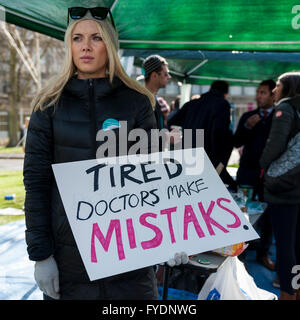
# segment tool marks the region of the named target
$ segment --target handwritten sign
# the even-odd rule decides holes
[[[167,261],[177,252],[185,251],[189,255],[200,253],[233,244],[258,238],[257,234],[232,198],[213,167],[203,148],[195,150],[202,156],[202,169],[199,174],[186,174],[188,156],[184,157],[186,150],[178,150],[171,154],[167,152],[158,153],[162,161],[149,161],[146,155],[131,155],[118,158],[119,164],[112,164],[111,158],[54,164],[53,168],[57,184],[70,225],[90,280],[95,280]]]

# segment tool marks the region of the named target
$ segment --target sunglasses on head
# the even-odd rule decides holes
[[[112,15],[110,9],[105,7],[95,7],[91,8],[77,7],[70,7],[72,8],[68,8],[68,25],[69,23],[69,18],[73,19],[74,20],[78,20],[82,18],[86,15],[87,11],[91,11],[90,12],[94,19],[101,20],[107,19],[106,18],[109,13],[113,27],[116,29]]]

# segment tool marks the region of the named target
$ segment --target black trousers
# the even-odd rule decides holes
[[[292,286],[292,280],[295,275],[291,272],[293,267],[296,265],[300,265],[300,204],[290,205],[286,204],[282,205],[274,204],[268,204],[276,245],[277,258],[276,261],[276,270],[279,277],[280,287],[281,291],[284,291],[290,294],[294,294],[295,290]]]
[[[260,236],[260,238],[256,249],[257,257],[263,257],[269,255],[269,250],[272,244],[273,233],[269,207],[267,207],[258,220],[256,224],[256,229]]]
[[[256,227],[255,228],[261,238],[256,242],[256,252],[258,258],[263,257],[269,255],[269,250],[272,244],[273,233],[271,220],[270,217],[269,208],[267,208],[262,214],[256,223]],[[243,167],[240,167],[237,173],[237,181],[239,185],[248,185],[253,186],[253,195],[252,200],[255,200],[257,196],[259,201],[264,202],[264,198],[263,196],[264,192],[264,188],[263,181],[260,177],[260,168],[255,169],[251,169]]]

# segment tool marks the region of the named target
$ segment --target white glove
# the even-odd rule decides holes
[[[59,274],[56,262],[52,255],[50,257],[44,260],[35,262],[35,266],[34,277],[40,290],[48,296],[54,299],[58,299],[60,298],[59,289]]]
[[[179,252],[181,253],[175,253],[174,257],[172,258],[167,261],[168,266],[173,267],[176,265],[185,264],[187,264],[189,260],[189,259],[188,255],[184,252]]]

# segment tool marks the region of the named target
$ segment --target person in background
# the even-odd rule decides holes
[[[171,78],[169,73],[168,64],[165,58],[158,55],[150,55],[144,60],[142,68],[143,68],[145,80],[145,87],[155,96],[156,102],[154,111],[158,130],[166,129],[166,123],[165,118],[161,109],[161,105],[157,96],[159,89],[165,88],[168,82]],[[181,141],[182,136],[181,131],[177,129],[173,129],[171,132],[165,131],[165,139],[161,139],[159,149],[160,151],[164,151],[167,146],[163,140],[169,141],[173,145]]]
[[[23,127],[22,145],[23,152],[25,152],[25,147],[26,143],[27,133],[30,117],[25,117],[25,119]]]
[[[169,120],[168,124],[171,126],[176,125],[182,127],[184,137],[184,129],[192,129],[192,139],[191,146],[183,146],[193,148],[197,147],[196,142],[196,129],[204,129],[204,148],[213,165],[218,171],[223,182],[229,186],[229,188],[235,191],[237,187],[236,183],[226,170],[226,166],[233,148],[233,143],[232,132],[230,128],[230,105],[226,98],[229,89],[229,85],[226,81],[217,80],[212,83],[209,91],[201,95],[200,99],[194,99],[184,104],[174,116]]]
[[[171,112],[179,110],[180,106],[180,96],[177,96],[171,103]]]
[[[283,190],[276,193],[270,191],[264,186],[264,199],[268,204],[272,224],[276,243],[276,250],[277,254],[276,263],[276,269],[279,277],[280,289],[280,300],[300,300],[300,290],[293,286],[293,278],[296,275],[292,273],[293,266],[300,265],[300,186],[299,181],[294,181],[294,186],[287,190]],[[260,167],[266,172],[273,161],[277,159],[285,152],[289,140],[299,132],[300,104],[300,72],[293,72],[283,74],[279,77],[273,90],[276,108],[272,121],[271,130],[260,160]],[[300,154],[295,156],[299,158]]]
[[[179,97],[175,97],[177,98],[171,102],[171,110],[167,117],[167,128],[170,130],[171,129],[169,124],[170,118],[171,120],[173,116],[179,111],[180,105],[180,96],[177,96]]]
[[[272,79],[261,81],[257,89],[256,96],[257,109],[244,113],[241,117],[234,135],[234,147],[238,148],[243,147],[239,167],[237,173],[237,182],[240,187],[249,187],[253,188],[253,193],[252,200],[257,199],[263,203],[263,185],[260,176],[261,169],[259,164],[259,160],[261,156],[270,132],[274,110],[274,96],[272,91],[275,87],[275,82]],[[257,242],[256,256],[256,260],[265,267],[271,271],[275,271],[275,264],[269,256],[269,250],[272,243],[272,226],[268,207],[257,222],[257,229],[260,230],[260,238]]]
[[[193,100],[198,99],[202,96],[199,94],[196,94],[192,95],[192,96],[190,100]]]
[[[158,129],[162,129],[165,128],[164,123],[164,119],[158,99],[157,94],[160,88],[165,88],[167,84],[171,77],[169,73],[168,64],[165,58],[158,55],[151,55],[144,60],[143,65],[145,80],[145,87],[155,96],[156,102],[155,108],[154,110],[157,123]]]
[[[157,97],[157,100],[160,106],[160,110],[162,114],[164,123],[164,128],[167,128],[167,118],[169,114],[171,109],[170,108],[170,107],[165,99],[161,97]]]
[[[108,119],[113,119],[117,122],[127,121],[129,131],[140,127],[148,133],[157,126],[153,111],[155,100],[152,94],[146,88],[130,78],[123,69],[118,56],[118,39],[109,8],[100,7],[88,8],[75,7],[68,10],[68,25],[65,35],[65,43],[66,47],[65,60],[60,73],[37,94],[32,103],[33,110],[28,128],[23,173],[26,193],[25,200],[26,242],[30,261],[35,261],[34,276],[39,288],[44,292],[44,299],[88,299],[92,300],[131,299],[157,299],[158,293],[154,267],[151,266],[98,280],[90,281],[79,252],[55,181],[51,164],[96,159],[97,149],[105,142],[96,140],[97,132],[104,129]],[[172,265],[187,261],[187,255],[178,254],[173,258],[165,260]],[[146,144],[145,152],[149,151]],[[128,152],[131,146],[128,142]]]

